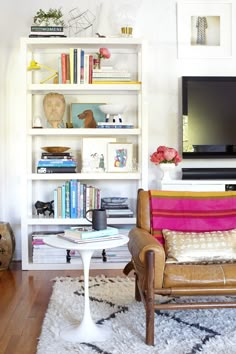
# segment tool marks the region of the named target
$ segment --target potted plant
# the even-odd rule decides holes
[[[49,12],[46,12],[41,9],[39,9],[33,19],[34,23],[34,24],[44,26],[64,26],[63,14],[62,13],[61,9],[53,9],[51,8],[47,11]]]
[[[156,151],[151,154],[150,157],[150,161],[154,163],[155,165],[159,165],[160,169],[163,171],[163,175],[162,179],[166,180],[170,179],[169,171],[172,169],[179,164],[178,163],[182,161],[182,160],[179,154],[174,148],[170,148],[165,146],[159,146]]]

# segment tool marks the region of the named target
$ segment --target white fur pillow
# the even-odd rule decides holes
[[[188,232],[174,231],[166,229],[162,230],[165,241],[165,246],[167,261],[169,263],[227,263],[236,261],[236,229],[224,231],[200,232]]]

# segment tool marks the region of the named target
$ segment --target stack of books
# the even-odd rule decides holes
[[[101,201],[101,208],[106,209],[108,219],[109,218],[118,218],[133,217],[133,211],[129,208],[128,199],[129,198],[123,197],[110,197],[106,198],[102,198]]]
[[[66,37],[64,33],[64,29],[63,26],[47,26],[33,25],[32,24],[31,29],[29,36],[31,38],[50,37]]]
[[[113,67],[103,67],[100,69],[93,69],[92,78],[93,78],[92,81],[93,84],[100,83],[112,83],[127,82],[131,81],[131,75],[128,71],[122,70],[113,69]]]
[[[69,152],[62,152],[58,153],[52,152],[43,152],[41,156],[41,158],[38,162],[37,167],[37,173],[43,174],[50,173],[75,173],[76,171],[77,164],[73,157]]]
[[[66,263],[68,262],[67,257],[67,253],[65,249],[54,248],[45,244],[45,240],[51,235],[58,233],[59,232],[45,232],[41,231],[43,232],[34,232],[32,235],[32,262],[35,263],[54,263],[52,264],[59,263]]]
[[[82,266],[82,260],[80,254],[78,250],[70,250],[69,255],[68,263],[75,264],[81,264]],[[103,263],[103,259],[102,252],[101,250],[95,250],[93,253],[91,261],[91,264],[98,263],[102,264]]]
[[[80,244],[81,243],[85,243],[96,242],[114,239],[118,239],[122,237],[121,236],[118,229],[113,227],[107,227],[106,229],[97,231],[98,230],[94,230],[90,227],[71,227],[73,228],[66,229],[63,234],[58,234],[58,237],[62,238],[71,242]]]

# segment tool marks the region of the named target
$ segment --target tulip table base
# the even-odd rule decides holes
[[[60,336],[65,340],[73,342],[85,342],[104,341],[111,336],[111,330],[106,329],[104,325],[96,325],[92,319],[90,311],[89,300],[89,269],[90,261],[94,250],[80,250],[80,254],[83,262],[84,272],[84,312],[82,322],[76,326],[76,325],[64,329],[60,332]]]
[[[76,325],[71,325],[68,327],[64,327],[60,332],[60,337],[67,341],[74,342],[88,342],[105,341],[112,335],[112,331],[104,325],[96,325],[92,319],[90,311],[89,296],[89,271],[91,258],[94,251],[98,249],[102,249],[111,248],[123,245],[128,242],[128,237],[123,235],[118,239],[114,239],[103,241],[79,244],[73,243],[60,238],[56,235],[52,235],[44,242],[48,245],[59,248],[78,250],[81,256],[83,264],[84,278],[84,309],[83,318],[81,322]]]

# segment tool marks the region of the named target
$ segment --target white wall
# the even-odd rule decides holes
[[[0,103],[0,220],[10,222],[17,240],[16,258],[20,259],[20,207],[22,197],[20,191],[21,161],[21,142],[23,138],[19,110],[21,102],[20,92],[21,88],[20,69],[20,37],[27,37],[33,16],[39,8],[46,10],[51,7],[57,8],[61,7],[64,14],[68,14],[69,10],[79,6],[81,10],[89,9],[98,16],[94,28],[108,35],[115,34],[118,24],[117,16],[121,16],[121,9],[136,11],[135,17],[134,36],[141,36],[147,39],[149,44],[147,62],[149,115],[148,119],[149,129],[149,152],[152,153],[158,145],[167,145],[179,149],[180,125],[180,103],[179,78],[183,75],[236,75],[235,57],[228,59],[177,59],[177,37],[176,0],[170,0],[83,0],[79,1],[53,0],[40,0],[39,2],[28,0],[21,2],[14,0],[9,0],[1,4],[0,21],[1,25],[0,38],[0,75],[1,79]],[[200,166],[235,167],[236,163],[232,160],[216,161],[190,161],[182,163],[179,169],[184,166]],[[149,176],[150,188],[156,188],[159,173],[159,169],[150,163]],[[232,17],[235,18],[235,11]]]

